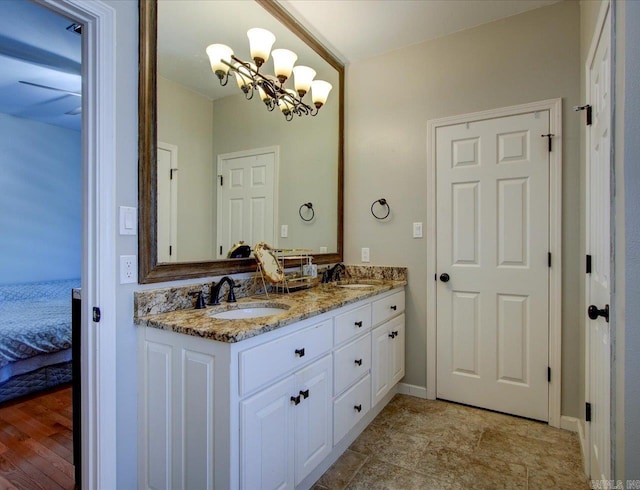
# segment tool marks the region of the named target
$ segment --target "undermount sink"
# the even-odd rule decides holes
[[[336,286],[342,288],[350,289],[369,290],[374,289],[375,286],[383,283],[381,281],[373,280],[353,280],[349,281],[339,281],[335,283]]]
[[[213,311],[208,315],[212,318],[217,319],[247,319],[278,315],[288,311],[290,307],[288,305],[270,303],[266,304],[245,304],[222,311]]]

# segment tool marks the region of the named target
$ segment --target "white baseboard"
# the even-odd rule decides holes
[[[566,416],[561,416],[560,421],[560,428],[566,430],[573,432],[579,432],[580,424],[578,419],[574,417]]]
[[[427,398],[427,392],[426,387],[418,386],[405,383],[398,383],[398,393],[417,397],[425,399]]]

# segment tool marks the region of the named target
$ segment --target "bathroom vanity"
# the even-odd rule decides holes
[[[199,310],[181,310],[138,316],[140,380],[139,488],[170,489],[199,488],[235,489],[310,488],[390,400],[404,374],[405,328],[405,281],[362,281],[356,284],[326,285],[288,295],[270,295],[269,299],[244,298],[235,303]],[[242,310],[264,306],[280,308],[280,313],[256,318],[242,318]],[[239,310],[235,319],[220,319],[211,316],[229,309]]]

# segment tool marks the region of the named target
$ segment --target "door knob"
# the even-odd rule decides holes
[[[590,319],[595,320],[600,316],[604,317],[606,322],[609,323],[609,305],[607,304],[604,309],[599,309],[594,305],[590,305],[588,308],[588,315]]]
[[[450,278],[449,274],[445,273],[444,273],[440,275],[440,279],[441,281],[446,283],[447,282],[451,279]]]

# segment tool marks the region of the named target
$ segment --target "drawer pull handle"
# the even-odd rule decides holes
[[[291,396],[290,401],[291,399],[291,403],[292,401],[294,405],[296,405],[300,404],[301,400],[300,399],[300,395],[296,396]]]
[[[305,349],[303,348],[301,349],[295,349],[295,355],[299,357],[304,357],[305,353]]]
[[[359,328],[361,328],[363,325],[363,321],[357,321],[353,323]]]
[[[395,337],[397,333],[395,332],[390,332],[388,335],[388,337],[392,339],[395,338]]]
[[[357,359],[354,361],[358,366],[362,366],[362,361],[363,363],[362,359]]]
[[[358,412],[361,412],[362,408],[362,405],[360,404],[354,406],[354,410]]]
[[[391,308],[390,309],[394,310],[395,312],[397,309],[397,305],[393,305],[389,307]]]
[[[299,392],[300,396],[302,396],[304,400],[305,399],[309,398],[309,389],[307,389],[307,390]]]

